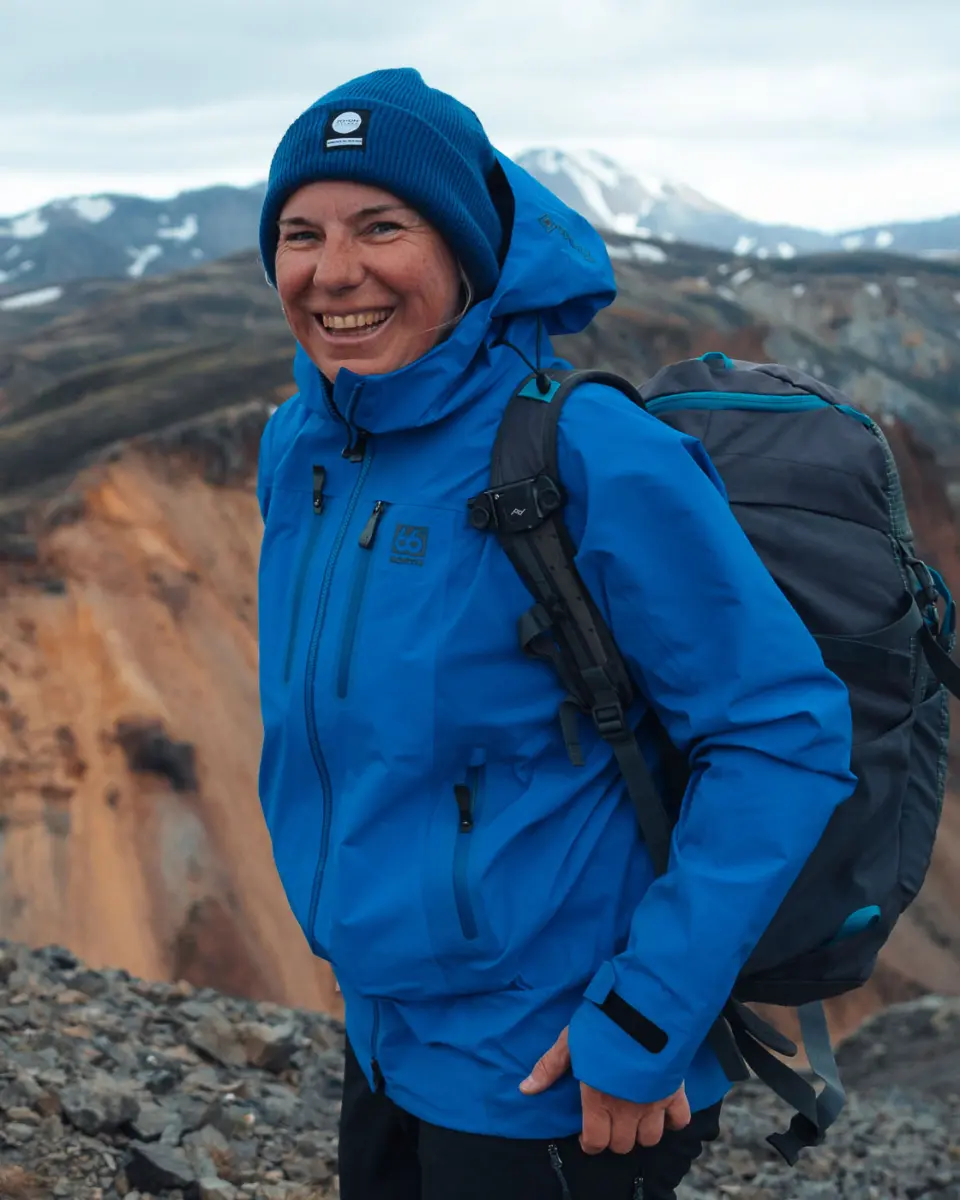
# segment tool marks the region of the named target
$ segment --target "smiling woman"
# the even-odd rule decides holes
[[[298,341],[326,379],[333,383],[341,366],[363,375],[390,373],[416,360],[443,338],[464,311],[470,294],[461,268],[440,233],[411,208],[383,189],[351,181],[327,180],[306,185],[295,192],[283,206],[278,223],[279,237],[275,261],[276,283],[287,320]]]
[[[606,378],[576,385],[555,424],[565,494],[550,484],[578,540],[577,565],[637,683],[629,719],[638,726],[655,704],[673,741],[699,756],[676,853],[658,883],[615,763],[608,707],[597,707],[574,756],[565,693],[551,673],[519,651],[517,628],[549,641],[547,609],[534,609],[501,548],[477,526],[472,497],[500,498],[490,486],[493,440],[514,394],[548,421],[560,411],[564,363],[549,339],[581,330],[616,294],[605,243],[584,220],[491,145],[475,113],[406,69],[376,72],[331,91],[291,124],[272,161],[260,228],[261,257],[296,340],[296,394],[270,417],[261,446],[258,494],[265,523],[260,568],[261,801],[288,901],[314,953],[332,964],[343,995],[348,1040],[340,1135],[340,1196],[356,1200],[669,1200],[704,1143],[718,1136],[718,1109],[730,1082],[705,1039],[743,962],[836,805],[850,792],[849,702],[806,630],[742,534],[701,444],[644,413]],[[537,468],[514,485],[534,500],[498,506],[501,533],[551,494]]]

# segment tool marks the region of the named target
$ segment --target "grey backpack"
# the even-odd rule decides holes
[[[960,670],[950,656],[954,643],[955,608],[941,576],[917,558],[895,461],[881,429],[837,391],[804,373],[781,365],[740,362],[716,352],[665,367],[638,391],[619,377],[601,372],[533,372],[507,405],[494,448],[490,488],[469,502],[473,526],[495,533],[536,602],[519,623],[523,651],[551,662],[568,694],[559,714],[573,764],[582,764],[576,728],[579,713],[589,716],[616,756],[656,869],[663,872],[688,775],[685,761],[652,713],[647,718],[662,749],[667,786],[656,787],[625,717],[636,689],[603,618],[576,573],[574,545],[562,519],[564,495],[557,462],[557,422],[572,388],[589,381],[612,386],[665,422],[700,439],[724,482],[733,512],[771,574],[819,644],[825,662],[848,686],[855,734],[851,767],[859,782],[852,797],[837,809],[821,840],[745,965],[732,995],[710,1033],[710,1042],[732,1082],[756,1074],[796,1111],[788,1129],[767,1139],[792,1165],[803,1147],[819,1144],[845,1103],[821,1002],[864,985],[899,916],[916,897],[927,871],[943,802],[949,731],[948,690],[960,697]],[[745,1006],[750,1001],[797,1008],[810,1069],[824,1084],[819,1091],[773,1053],[795,1056],[796,1046]],[[607,1014],[630,1032],[629,1014],[613,1009]]]

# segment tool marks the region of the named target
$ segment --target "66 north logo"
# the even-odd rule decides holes
[[[429,532],[428,527],[402,524],[397,524],[392,540],[390,561],[397,564],[423,566],[427,548]]]

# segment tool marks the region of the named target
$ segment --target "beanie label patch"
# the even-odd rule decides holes
[[[353,149],[364,150],[371,110],[363,109],[351,109],[333,113],[328,117],[324,130],[324,147],[326,151],[342,149]]]

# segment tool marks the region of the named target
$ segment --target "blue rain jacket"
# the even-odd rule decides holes
[[[694,769],[666,875],[656,881],[609,748],[584,726],[585,767],[570,765],[557,716],[563,694],[549,667],[521,655],[516,621],[532,602],[494,538],[469,526],[466,501],[488,485],[491,449],[503,406],[529,370],[513,347],[549,366],[562,366],[549,335],[580,331],[615,295],[605,244],[588,224],[518,167],[502,159],[517,204],[512,240],[497,290],[425,357],[389,375],[363,377],[343,369],[329,388],[300,347],[294,363],[299,393],[273,413],[262,440],[258,493],[265,522],[259,581],[260,681],[264,735],[259,790],[277,867],[293,912],[316,955],[331,962],[344,994],[348,1034],[371,1083],[381,1070],[387,1095],[418,1118],[465,1131],[523,1137],[559,1137],[581,1128],[579,1081],[636,1101],[662,1099],[684,1082],[693,1109],[714,1103],[729,1086],[704,1039],[744,963],[839,803],[851,792],[849,698],[731,515],[720,480],[698,441],[674,431],[608,388],[586,385],[569,398],[560,423],[560,462],[580,572],[600,605],[646,701],[654,706],[675,743],[693,755]],[[574,1071],[540,1096],[524,1096],[518,1085],[568,1023]],[[640,1046],[597,1007],[611,988],[668,1035],[659,1054]],[[351,462],[342,451],[368,437]]]

